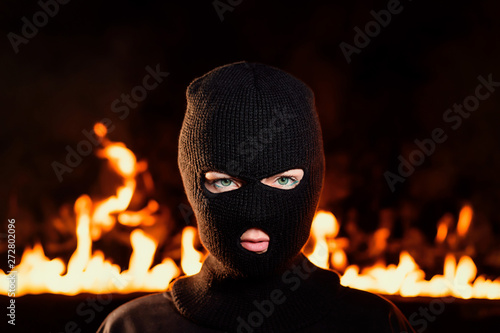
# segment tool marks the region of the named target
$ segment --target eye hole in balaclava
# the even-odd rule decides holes
[[[209,192],[216,193],[221,193],[236,190],[245,185],[246,182],[242,180],[227,174],[215,171],[205,173],[204,178],[204,186]],[[302,169],[293,169],[259,180],[262,184],[284,190],[290,190],[296,187],[302,179],[304,173]]]
[[[207,249],[226,269],[227,273],[236,276],[261,276],[271,274],[286,267],[299,253],[308,238],[313,217],[316,210],[323,182],[324,158],[320,124],[315,110],[313,93],[304,83],[285,72],[262,64],[240,62],[217,68],[192,82],[187,89],[187,108],[179,139],[179,153],[178,162],[186,193],[196,217],[202,243]],[[242,180],[245,184],[236,190],[213,194],[205,186],[205,174],[215,169]],[[265,253],[254,253],[241,248],[240,237],[245,231],[253,228],[264,231],[270,238],[269,247]],[[303,177],[296,187],[289,191],[262,184],[261,180],[292,169],[303,169]]]

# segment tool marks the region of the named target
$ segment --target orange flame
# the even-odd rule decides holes
[[[135,180],[137,165],[135,155],[121,143],[109,143],[104,149],[98,152],[98,156],[108,159],[111,166],[116,172],[124,178],[124,185],[118,188],[115,195],[95,204],[92,220],[91,228],[92,240],[100,239],[102,231],[106,232],[112,229],[115,225],[116,219],[112,214],[121,212],[126,210],[130,203],[136,186]],[[121,218],[128,222],[127,218]]]
[[[465,299],[472,298],[500,299],[500,277],[493,281],[483,276],[476,278],[477,268],[470,256],[462,256],[457,265],[455,257],[450,254],[446,255],[444,266],[444,275],[435,275],[429,280],[425,280],[425,273],[419,267],[411,255],[403,250],[400,255],[399,265],[386,265],[380,262],[372,266],[365,268],[360,274],[360,268],[356,265],[351,265],[346,268],[341,278],[342,285],[373,292],[391,295],[398,294],[405,297],[424,296],[437,297],[452,296]],[[338,223],[332,232],[331,220],[337,223],[335,218],[324,212],[319,212],[314,219],[312,229],[312,235],[315,242],[315,248],[308,258],[319,266],[324,267],[324,261],[318,261],[316,256],[324,250],[327,235],[338,234]],[[347,262],[347,258],[344,251],[336,246],[333,250],[330,246],[329,254],[339,256],[339,260],[345,268]],[[382,227],[378,237],[381,239],[375,248],[383,247],[388,236]],[[469,221],[473,211],[469,206],[465,206],[461,214],[463,219]],[[332,257],[332,268],[343,270],[336,265]],[[448,225],[448,221],[442,220],[440,224]],[[446,235],[440,235],[440,241],[444,240]],[[324,258],[323,254],[320,258]]]
[[[107,133],[107,129],[105,125],[101,123],[96,123],[93,128],[96,135],[100,137],[100,138],[104,138],[105,137]]]
[[[189,227],[185,227],[182,233],[182,237],[181,260],[181,265],[183,272],[187,275],[193,275],[199,272],[201,268],[202,264],[202,260],[203,254],[195,249],[193,244],[197,235],[196,228],[188,226]]]
[[[68,262],[67,270],[62,260],[58,258],[50,260],[45,255],[42,247],[38,242],[33,249],[27,248],[22,257],[20,264],[13,269],[19,277],[15,296],[21,296],[26,294],[57,293],[72,295],[84,292],[99,293],[127,293],[141,291],[156,291],[165,290],[171,280],[179,275],[180,271],[172,259],[166,258],[159,264],[150,269],[157,246],[156,242],[139,229],[134,230],[131,235],[131,242],[133,250],[128,270],[121,272],[119,266],[105,260],[102,252],[96,251],[91,257],[92,249],[89,226],[91,199],[84,194],[75,202],[75,211],[77,215],[77,235],[78,243],[77,248]],[[0,293],[7,294],[7,275],[0,269]]]
[[[138,225],[151,226],[156,222],[154,217],[151,215],[159,210],[159,204],[154,200],[150,200],[147,206],[141,210],[137,212],[132,212],[128,211],[120,213],[118,216],[118,220],[122,225],[133,226],[140,226]]]
[[[319,211],[314,218],[311,229],[311,236],[315,242],[315,246],[312,252],[308,256],[309,260],[321,268],[327,268],[331,267],[338,270],[344,270],[347,264],[347,258],[345,252],[334,238],[336,237],[339,231],[339,224],[335,216],[331,212]]]
[[[473,214],[472,207],[469,205],[464,205],[461,210],[459,215],[459,219],[457,225],[457,232],[458,236],[463,238],[466,234],[470,226],[472,219]]]
[[[328,268],[329,251],[327,237],[333,238],[337,235],[339,228],[335,216],[331,213],[321,211],[316,214],[311,229],[311,233],[316,242],[316,245],[313,251],[309,256],[311,262],[318,266],[322,268]]]
[[[443,216],[438,222],[438,227],[436,236],[435,241],[435,243],[439,244],[443,243],[446,238],[448,234],[449,227],[451,224],[453,219],[452,215],[448,213]]]
[[[20,262],[12,271],[18,274],[16,296],[28,294],[57,293],[72,295],[85,292],[96,293],[127,293],[141,291],[161,291],[166,289],[170,281],[181,274],[181,270],[171,258],[166,258],[160,263],[151,268],[158,245],[157,241],[139,227],[155,225],[156,220],[153,215],[161,209],[157,201],[150,200],[145,208],[138,211],[127,210],[136,189],[136,176],[147,169],[146,162],[137,162],[134,154],[121,143],[110,142],[105,137],[107,130],[103,124],[95,124],[94,130],[103,140],[103,149],[98,152],[99,157],[107,159],[112,169],[123,178],[123,184],[117,187],[115,194],[103,200],[94,202],[88,195],[82,195],[76,201],[74,207],[76,220],[77,247],[66,265],[60,258],[50,259],[45,256],[42,246],[38,243],[32,248],[26,248]],[[307,256],[315,264],[324,268],[332,268],[344,272],[340,280],[343,285],[383,294],[397,294],[407,297],[419,296],[500,299],[500,277],[493,281],[483,276],[476,277],[477,269],[473,259],[462,255],[457,262],[455,255],[448,254],[444,260],[443,275],[436,275],[425,281],[425,275],[408,252],[401,252],[399,264],[386,265],[383,261],[362,270],[356,265],[349,265],[344,249],[348,246],[348,239],[337,238],[340,226],[333,213],[321,211],[315,215],[311,230],[311,238],[314,243],[313,251]],[[119,266],[105,259],[103,252],[92,250],[92,241],[100,238],[103,233],[112,229],[117,222],[136,229],[130,234],[130,242],[133,250],[127,270],[121,271]],[[182,233],[181,262],[182,271],[187,275],[196,274],[201,269],[203,254],[194,247],[197,234],[196,228],[186,226]],[[457,226],[457,237],[465,237],[472,220],[473,211],[471,205],[465,205],[461,211]],[[381,228],[372,237],[371,252],[376,255],[386,250],[390,229]],[[436,239],[437,244],[443,243],[447,237],[452,221],[451,215],[446,215],[439,221]],[[0,294],[7,294],[8,275],[0,269]],[[152,180],[145,176],[147,188],[153,188]]]
[[[57,293],[72,295],[84,292],[99,293],[127,293],[139,291],[157,291],[164,290],[172,279],[180,275],[180,270],[172,259],[166,258],[159,264],[150,269],[158,243],[139,229],[132,231],[130,238],[133,251],[131,256],[128,270],[120,272],[120,267],[105,259],[103,253],[99,251],[92,252],[92,241],[100,238],[102,233],[111,230],[117,221],[128,226],[153,225],[154,221],[153,215],[159,208],[158,203],[152,199],[144,209],[137,212],[126,211],[134,193],[136,185],[136,173],[147,168],[145,163],[137,162],[134,154],[121,143],[115,143],[105,140],[106,127],[99,123],[94,126],[95,133],[103,139],[104,148],[97,155],[108,160],[113,170],[122,177],[124,185],[117,188],[116,194],[104,200],[93,202],[89,196],[83,195],[76,200],[74,207],[76,218],[77,247],[66,266],[60,258],[50,259],[45,256],[42,246],[38,242],[33,249],[26,248],[19,264],[11,270],[18,274],[16,296],[21,296],[26,294]],[[0,293],[7,295],[8,275],[0,269]],[[119,214],[117,219],[113,214]]]

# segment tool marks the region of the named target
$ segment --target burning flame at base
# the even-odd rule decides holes
[[[75,211],[77,215],[77,231],[78,243],[77,248],[71,257],[66,268],[62,260],[58,258],[50,260],[45,255],[42,247],[38,242],[33,249],[26,249],[19,264],[13,270],[17,276],[17,285],[16,296],[21,296],[25,294],[55,293],[60,294],[73,295],[84,292],[95,293],[128,293],[138,291],[153,291],[164,290],[172,279],[179,275],[180,271],[172,259],[167,258],[150,270],[157,243],[138,228],[131,233],[131,242],[133,250],[128,270],[120,272],[120,267],[105,260],[103,252],[97,251],[91,256],[90,217],[90,209],[92,202],[88,196],[84,195],[75,202]],[[7,294],[8,276],[0,269],[0,293]]]
[[[32,248],[25,249],[20,264],[13,268],[10,274],[16,274],[16,297],[27,294],[54,293],[72,295],[85,292],[94,293],[127,293],[141,291],[156,291],[165,290],[171,280],[180,275],[181,271],[171,258],[166,258],[160,263],[150,269],[158,245],[156,240],[139,228],[132,231],[130,239],[133,250],[127,270],[121,272],[119,266],[105,259],[104,254],[100,251],[92,252],[92,241],[100,238],[102,233],[112,229],[117,221],[127,226],[150,225],[155,218],[151,215],[159,209],[157,201],[150,201],[146,208],[138,212],[126,211],[130,203],[136,187],[136,173],[146,168],[145,162],[137,163],[134,154],[121,143],[113,143],[104,138],[107,129],[101,124],[96,124],[94,131],[102,140],[104,148],[98,152],[98,156],[107,159],[115,172],[123,178],[123,186],[118,187],[116,194],[104,200],[93,202],[89,196],[83,195],[76,200],[74,207],[76,219],[77,247],[66,266],[60,258],[50,259],[46,257],[42,246],[38,243]],[[7,294],[9,276],[0,269],[0,294]],[[112,214],[118,214],[117,218]]]
[[[398,294],[405,297],[424,296],[437,297],[452,296],[465,299],[474,298],[500,299],[500,277],[493,281],[481,276],[476,278],[477,268],[470,256],[462,256],[457,264],[455,257],[451,254],[446,255],[443,275],[435,275],[429,280],[425,280],[425,275],[408,252],[402,251],[398,266],[392,264],[387,266],[381,262],[365,269],[360,274],[358,265],[347,266],[341,280],[342,285],[363,290],[389,295]],[[339,269],[346,264],[345,253],[340,249],[332,238],[336,236],[339,228],[336,220],[332,213],[324,212],[319,212],[315,217],[312,228],[312,235],[315,241],[315,246],[313,252],[308,257],[312,262],[323,268],[328,268],[328,259],[331,258],[331,267]],[[472,216],[471,206],[464,206],[460,215],[459,222],[468,227],[470,219],[468,223],[461,220]],[[463,235],[466,228],[462,226],[458,231]],[[336,257],[339,252],[344,254]]]
[[[10,274],[15,274],[17,284],[16,297],[28,294],[51,293],[73,295],[80,293],[122,293],[163,291],[173,279],[181,275],[181,270],[171,258],[166,258],[160,263],[151,268],[159,242],[138,227],[152,225],[156,222],[153,214],[160,209],[158,203],[152,199],[141,211],[127,211],[136,187],[136,174],[147,169],[146,162],[137,162],[134,154],[122,144],[110,142],[105,138],[106,128],[101,124],[96,124],[94,131],[103,141],[104,148],[97,155],[108,160],[115,172],[123,178],[123,185],[117,188],[116,194],[104,200],[94,202],[89,196],[83,195],[76,200],[74,207],[76,219],[77,247],[66,266],[61,258],[51,259],[46,257],[42,246],[38,243],[32,248],[25,249],[20,264],[13,268]],[[314,249],[307,257],[320,268],[331,268],[344,272],[341,278],[342,285],[373,292],[392,295],[398,294],[405,297],[422,296],[443,297],[500,299],[500,277],[493,281],[483,276],[476,277],[477,268],[470,256],[462,256],[457,263],[454,255],[448,254],[445,259],[443,275],[436,275],[425,281],[425,275],[408,252],[401,252],[398,266],[378,263],[361,271],[357,265],[349,265],[344,249],[347,245],[336,237],[339,231],[339,224],[332,213],[320,211],[315,215],[311,231]],[[130,242],[133,250],[127,271],[121,271],[119,266],[107,260],[101,251],[92,252],[92,243],[114,227],[117,222],[130,227],[137,227],[130,235]],[[181,269],[187,275],[196,274],[201,269],[203,254],[195,249],[196,228],[185,227],[182,234]],[[472,217],[472,208],[466,205],[461,211],[457,225],[457,236],[462,239],[468,231]],[[438,224],[436,243],[441,244],[447,236],[452,217],[446,214]],[[388,229],[381,228],[375,233],[374,247],[377,251],[384,248],[390,233]],[[9,275],[0,270],[0,294],[8,294]]]

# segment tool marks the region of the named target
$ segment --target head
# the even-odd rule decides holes
[[[314,103],[313,93],[305,84],[284,71],[260,64],[240,62],[216,68],[191,82],[187,90],[187,108],[179,139],[178,163],[186,193],[197,220],[201,241],[208,251],[234,276],[259,276],[272,274],[285,268],[299,253],[308,238],[313,217],[317,207],[324,177],[324,153],[320,126]]]

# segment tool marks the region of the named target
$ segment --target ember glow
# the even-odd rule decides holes
[[[158,218],[154,215],[161,207],[155,200],[149,200],[144,208],[137,211],[128,210],[137,185],[136,177],[147,169],[146,161],[137,161],[135,156],[124,144],[112,142],[105,138],[106,128],[101,124],[96,124],[95,131],[103,140],[103,147],[97,155],[106,160],[111,168],[123,181],[114,194],[106,198],[94,199],[87,195],[79,196],[74,205],[77,246],[67,264],[60,258],[51,259],[46,257],[42,245],[38,243],[32,248],[26,248],[19,264],[12,271],[17,272],[17,296],[46,293],[73,295],[85,292],[98,294],[107,293],[153,292],[165,290],[170,282],[181,274],[192,275],[200,271],[204,254],[196,249],[197,231],[192,227],[185,227],[182,233],[180,267],[170,258],[164,258],[162,262],[152,267],[159,242],[152,234],[148,234],[145,227],[154,226]],[[474,298],[500,299],[500,277],[493,281],[482,275],[477,276],[477,268],[471,257],[464,255],[447,254],[443,264],[443,273],[426,280],[424,271],[417,265],[413,257],[407,251],[401,251],[398,265],[378,262],[372,266],[361,269],[356,265],[349,265],[346,252],[350,240],[338,237],[340,225],[333,213],[321,211],[315,215],[308,245],[312,245],[312,251],[306,254],[311,261],[320,267],[334,269],[342,273],[341,283],[346,286],[388,295],[400,295],[404,297],[427,296],[435,297],[452,296],[465,299]],[[128,269],[123,271],[100,251],[92,249],[93,243],[115,227],[117,223],[134,229],[129,236],[132,249]],[[456,224],[450,214],[444,215],[437,225],[436,245],[443,244],[450,235],[452,227],[456,225],[453,235],[456,239],[464,239],[472,223],[473,209],[467,203],[462,209]],[[391,230],[381,228],[372,235],[372,253],[384,253]],[[6,295],[9,275],[0,270],[0,293]],[[152,180],[146,177],[146,186],[151,186]]]

